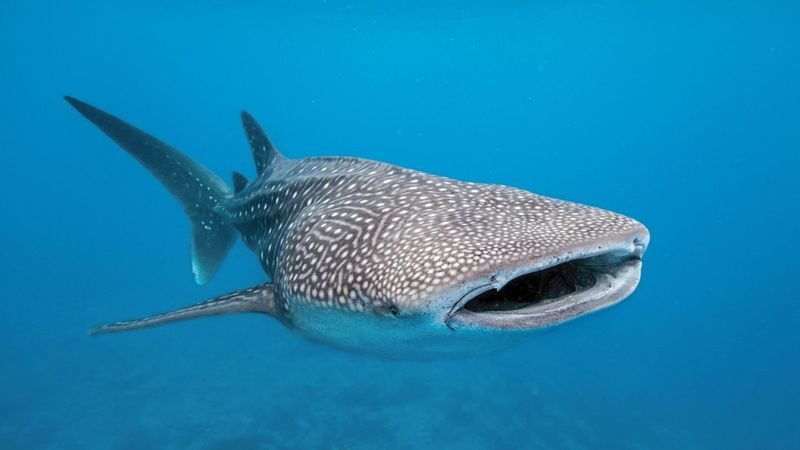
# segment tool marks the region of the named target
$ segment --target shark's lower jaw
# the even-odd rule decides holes
[[[555,325],[577,317],[612,305],[624,299],[634,291],[640,279],[641,257],[644,247],[634,246],[632,251],[615,250],[595,255],[565,260],[548,266],[527,270],[522,269],[522,274],[514,276],[499,288],[489,284],[476,288],[457,303],[445,319],[447,326],[454,330],[461,328],[500,329],[534,329]]]

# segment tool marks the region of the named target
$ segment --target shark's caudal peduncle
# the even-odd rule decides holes
[[[605,210],[549,198],[505,186],[463,182],[369,160],[346,157],[288,159],[281,155],[252,117],[242,112],[242,120],[255,162],[257,177],[252,181],[234,172],[232,190],[209,170],[163,142],[90,105],[67,96],[67,101],[150,171],[182,205],[191,223],[193,269],[198,284],[211,279],[239,232],[247,246],[256,253],[271,282],[213,299],[184,309],[139,320],[109,324],[92,330],[97,333],[130,330],[191,318],[237,312],[260,312],[274,317],[299,334],[336,347],[395,355],[450,352],[504,344],[503,336],[554,325],[613,304],[628,296],[638,284],[643,254],[649,242],[649,231],[633,219]]]

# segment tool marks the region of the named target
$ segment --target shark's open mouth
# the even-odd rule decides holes
[[[491,289],[482,293],[470,300],[464,305],[464,309],[474,312],[488,312],[521,310],[535,305],[542,306],[554,302],[567,295],[578,295],[596,286],[599,278],[606,274],[614,274],[619,262],[611,262],[608,254],[570,261],[517,277],[512,280],[499,290]]]
[[[639,280],[643,247],[634,247],[634,251],[609,251],[601,254],[568,260],[555,264],[526,271],[514,277],[498,289],[488,284],[474,290],[459,302],[447,317],[448,326],[459,324],[493,328],[516,329],[538,328],[560,323],[583,314],[609,306],[623,299],[634,290]]]

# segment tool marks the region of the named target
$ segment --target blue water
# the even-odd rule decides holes
[[[796,448],[800,439],[800,297],[797,293],[800,118],[800,7],[797,2],[698,1],[640,2],[479,1],[411,2],[339,1],[265,2],[253,1],[2,2],[0,12],[0,186],[2,194],[0,281],[0,449],[484,448]],[[270,318],[244,315],[194,321],[133,333],[89,338],[85,331],[90,325],[172,309],[265,280],[256,259],[238,243],[213,282],[198,288],[191,275],[188,226],[181,210],[158,183],[60,98],[67,93],[109,110],[177,146],[225,177],[233,170],[254,173],[238,119],[240,108],[253,112],[281,150],[291,157],[337,154],[366,157],[460,179],[507,184],[624,213],[644,222],[653,234],[638,291],[622,304],[531,338],[504,352],[435,361],[388,361],[338,352],[301,340]]]

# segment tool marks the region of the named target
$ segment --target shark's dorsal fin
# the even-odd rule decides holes
[[[245,188],[249,182],[245,176],[238,172],[232,172],[232,180],[234,188],[234,192],[237,194]]]
[[[286,159],[273,145],[261,127],[249,113],[242,111],[241,116],[244,130],[247,138],[250,145],[256,167],[257,174],[260,175],[271,166]]]

